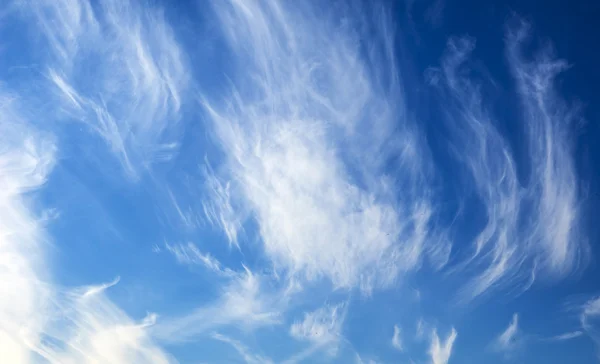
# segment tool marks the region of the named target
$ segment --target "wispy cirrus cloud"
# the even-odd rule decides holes
[[[188,80],[183,53],[176,40],[160,9],[142,5],[137,2],[104,0],[92,3],[87,0],[70,0],[48,1],[18,1],[26,20],[45,37],[37,46],[39,53],[45,57],[47,82],[43,89],[51,91],[50,99],[55,102],[49,111],[58,115],[55,119],[81,121],[105,141],[130,177],[135,178],[156,161],[170,158],[177,148],[179,113]]]
[[[394,330],[391,342],[392,345],[396,350],[403,351],[403,346],[401,336],[401,328],[396,325],[394,325]]]
[[[342,326],[344,322],[345,314],[347,308],[345,304],[339,304],[337,305],[328,305],[311,312],[305,313],[303,320],[294,322],[290,328],[290,335],[296,339],[310,342],[320,347],[330,344],[336,344],[340,339]]]
[[[55,145],[52,139],[39,133],[28,125],[27,121],[20,114],[18,97],[2,89],[0,95],[0,275],[3,282],[0,292],[0,349],[5,360],[16,363],[28,363],[33,355],[30,346],[37,343],[48,319],[46,308],[54,293],[47,283],[42,280],[49,268],[45,261],[45,236],[43,226],[26,201],[25,194],[41,187],[46,181],[55,161]]]
[[[519,315],[515,313],[506,329],[496,338],[492,344],[492,347],[495,351],[502,352],[507,355],[510,355],[519,346],[520,342],[520,335],[518,323]]]
[[[582,329],[594,342],[599,349],[600,347],[600,297],[594,297],[589,299],[581,306],[580,310],[579,319]]]
[[[266,364],[273,363],[273,361],[266,357],[252,353],[249,348],[239,341],[218,333],[213,333],[210,337],[214,339],[228,344],[232,346],[244,360],[248,364]]]
[[[65,289],[54,284],[51,279],[47,258],[49,239],[46,235],[42,219],[34,214],[32,207],[26,201],[25,194],[39,189],[47,180],[54,164],[56,147],[51,136],[38,132],[19,112],[19,98],[3,91],[0,97],[0,177],[0,210],[2,214],[0,225],[0,275],[4,282],[0,291],[0,349],[3,359],[18,364],[36,362],[41,358],[51,363],[131,362],[166,363],[175,362],[161,349],[155,345],[146,333],[145,328],[153,323],[155,316],[150,315],[140,323],[136,323],[104,295],[104,290],[115,283],[78,289]]]
[[[177,362],[153,342],[146,329],[155,323],[156,315],[151,314],[137,323],[103,293],[112,284],[83,288],[67,288],[53,282],[48,265],[47,246],[51,240],[45,233],[42,218],[36,216],[25,202],[24,193],[36,190],[44,184],[55,162],[56,138],[47,131],[58,129],[58,122],[66,118],[84,122],[105,141],[115,153],[130,176],[135,176],[165,150],[161,144],[164,133],[180,106],[179,88],[183,81],[179,56],[171,41],[171,34],[158,11],[143,14],[130,3],[105,1],[93,7],[88,1],[61,1],[33,2],[23,1],[12,4],[32,28],[40,30],[43,38],[34,50],[45,63],[41,90],[51,93],[20,100],[16,95],[1,93],[2,109],[1,134],[3,138],[1,152],[2,210],[9,215],[2,219],[1,269],[7,282],[0,296],[0,344],[4,358],[13,363],[49,362],[54,363],[131,362],[168,363]],[[22,117],[14,104],[26,103],[28,119]],[[49,118],[57,124],[43,125],[34,118]],[[155,32],[147,30],[150,22]],[[146,35],[154,38],[147,42]]]
[[[345,341],[342,332],[343,325],[348,307],[348,302],[335,305],[328,304],[314,311],[304,313],[303,320],[295,321],[291,326],[289,332],[291,337],[299,341],[308,343],[311,345],[288,358],[284,363],[289,364],[304,362],[309,358],[319,352],[325,352],[330,359],[337,357],[341,342]]]
[[[236,274],[230,269],[222,266],[222,264],[213,256],[207,253],[202,253],[194,243],[190,242],[186,244],[166,244],[165,249],[172,254],[179,263],[189,265],[201,265],[217,274],[225,276],[232,276]]]
[[[450,252],[428,244],[434,211],[425,179],[427,160],[422,137],[404,107],[400,73],[395,64],[393,26],[386,12],[376,7],[370,15],[377,19],[371,31],[377,36],[364,53],[359,32],[373,25],[372,21],[362,24],[360,12],[350,6],[337,8],[343,15],[329,16],[330,8],[307,3],[297,4],[269,1],[234,2],[214,2],[213,7],[219,26],[239,68],[231,69],[232,90],[223,100],[205,95],[202,101],[217,142],[226,155],[221,173],[212,175],[226,188],[213,189],[211,216],[231,216],[230,197],[239,202],[236,220],[249,218],[256,222],[264,250],[278,271],[312,280],[325,277],[337,287],[359,287],[365,292],[392,284],[400,272],[415,269],[429,252]],[[386,159],[400,172],[392,176],[386,172]],[[444,264],[444,255],[436,254],[437,260]],[[396,194],[400,185],[403,193]]]
[[[475,39],[467,37],[449,39],[440,69],[428,69],[427,76],[430,83],[440,88],[453,150],[459,163],[465,168],[466,177],[474,186],[487,220],[474,239],[472,256],[458,265],[468,267],[477,274],[465,289],[463,296],[467,301],[497,287],[518,287],[522,291],[539,279],[563,277],[584,265],[587,246],[581,235],[578,214],[580,196],[574,164],[571,129],[580,118],[579,107],[564,102],[552,85],[558,73],[566,69],[566,63],[554,57],[549,49],[538,50],[537,57],[530,59],[521,54],[530,31],[528,25],[516,19],[507,26],[506,44],[508,64],[516,82],[522,119],[521,128],[528,141],[525,156],[517,155],[510,141],[500,130],[492,105],[485,103],[483,89],[490,80],[487,75],[477,74],[470,59],[475,47]]]
[[[215,173],[208,161],[205,161],[204,175],[206,188],[209,192],[210,198],[202,201],[204,215],[210,224],[224,232],[231,246],[235,246],[239,249],[238,235],[243,230],[242,223],[246,216],[242,211],[242,207],[235,203],[232,198],[232,187],[230,182],[220,180]]]
[[[568,68],[568,64],[565,60],[557,59],[550,45],[541,49],[532,61],[524,57],[524,48],[531,37],[530,26],[517,18],[515,26],[509,23],[506,40],[508,57],[523,107],[523,115],[525,122],[526,134],[529,139],[529,155],[531,168],[525,197],[536,219],[528,231],[530,244],[541,251],[536,261],[536,270],[555,277],[564,277],[586,261],[588,255],[585,237],[581,233],[579,217],[579,207],[581,196],[574,161],[574,149],[572,131],[582,119],[580,108],[563,100],[554,85],[557,76]]]
[[[178,362],[154,343],[149,334],[148,327],[155,324],[157,315],[149,313],[141,322],[135,322],[106,296],[105,291],[118,282],[118,278],[109,284],[85,287],[63,293],[59,292],[55,297],[54,306],[49,312],[49,323],[45,328],[40,342],[36,344],[32,343],[31,349],[36,353],[51,363],[86,363],[109,362],[114,363],[137,362],[165,364]]]
[[[235,275],[224,286],[220,287],[220,295],[217,300],[201,306],[189,313],[171,317],[166,317],[152,328],[153,336],[163,341],[172,342],[182,342],[189,341],[219,327],[236,326],[249,329],[264,326],[281,324],[281,310],[285,305],[288,298],[280,292],[275,295],[266,290],[262,281],[263,277],[255,274],[246,268],[245,272]]]
[[[573,332],[569,332],[554,336],[547,339],[545,340],[550,341],[565,341],[574,339],[582,336],[585,333],[582,331],[571,331]]]
[[[436,329],[433,330],[431,336],[431,341],[429,349],[429,353],[431,360],[432,364],[446,364],[449,362],[452,352],[453,346],[458,334],[456,330],[453,327],[447,338],[441,343]]]

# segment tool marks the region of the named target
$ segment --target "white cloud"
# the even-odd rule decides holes
[[[572,331],[574,332],[569,332],[554,336],[546,340],[553,341],[565,341],[577,338],[582,336],[585,333],[582,331]]]
[[[50,113],[59,115],[59,119],[70,119],[83,122],[107,143],[130,177],[135,178],[155,161],[168,159],[177,148],[178,117],[187,83],[185,64],[182,53],[160,9],[149,6],[141,7],[134,1],[122,1],[106,0],[91,3],[86,0],[42,0],[19,2],[32,25],[45,37],[45,41],[37,47],[47,63],[47,80],[51,83],[44,88],[53,92],[52,98],[56,103]]]
[[[43,340],[32,348],[41,356],[51,363],[63,363],[68,364],[109,362],[114,363],[125,363],[138,362],[164,364],[176,362],[173,358],[153,343],[148,333],[148,327],[154,325],[156,318],[156,314],[149,314],[139,324],[133,321],[120,309],[106,297],[104,290],[117,283],[118,279],[109,284],[87,287],[60,295],[57,304],[58,313],[52,322],[44,330]]]
[[[339,24],[332,20],[346,15],[326,16],[327,10],[272,1],[224,2],[215,1],[213,9],[239,69],[231,70],[232,90],[222,101],[204,98],[202,102],[222,150],[226,153],[225,164],[214,177],[222,181],[207,190],[212,193],[209,216],[221,226],[236,226],[221,221],[239,222],[249,218],[257,222],[264,250],[278,271],[301,276],[309,280],[328,278],[337,287],[349,288],[359,286],[365,292],[392,284],[400,272],[418,268],[424,254],[438,250],[428,245],[428,238],[432,233],[431,218],[434,212],[429,200],[430,191],[424,178],[427,164],[426,146],[404,109],[399,75],[395,65],[392,29],[388,16],[382,11],[375,10],[377,38],[369,46],[372,51],[366,53],[361,50],[360,24]],[[389,177],[382,162],[388,159],[397,161],[397,177]],[[241,204],[232,216],[231,198]],[[438,265],[445,264],[444,254],[436,254]],[[225,228],[228,236],[234,236],[229,228]]]
[[[145,328],[154,322],[155,316],[150,315],[141,324],[137,324],[105,297],[103,292],[109,285],[66,291],[58,288],[51,282],[45,256],[47,239],[42,220],[35,216],[26,202],[23,194],[36,190],[46,182],[54,163],[55,146],[51,137],[39,133],[20,116],[16,98],[11,95],[0,93],[0,226],[0,278],[3,282],[0,288],[0,350],[3,360],[17,364],[25,364],[38,361],[40,357],[51,363],[93,363],[100,362],[123,363],[137,362],[154,363],[168,363],[173,361],[161,349],[154,345],[145,332]]]
[[[452,247],[435,225],[437,210],[430,182],[432,166],[424,138],[404,108],[400,74],[394,58],[392,24],[385,13],[375,10],[377,28],[366,30],[349,20],[351,9],[340,9],[342,21],[323,10],[287,1],[213,1],[218,23],[240,68],[230,71],[232,89],[220,100],[203,94],[202,105],[225,157],[222,166],[214,171],[206,162],[205,185],[210,198],[201,205],[207,221],[223,230],[231,246],[239,246],[245,222],[255,223],[264,252],[275,267],[274,277],[282,272],[290,290],[272,293],[261,274],[233,272],[193,244],[164,246],[181,264],[198,264],[229,279],[218,299],[191,312],[158,322],[155,314],[136,321],[109,299],[105,291],[117,282],[73,290],[54,286],[45,263],[43,218],[34,215],[23,195],[43,186],[55,161],[54,139],[32,129],[13,108],[14,98],[0,92],[0,281],[7,282],[0,287],[0,351],[13,363],[30,363],[35,355],[54,363],[169,363],[175,361],[152,340],[187,341],[223,325],[250,328],[280,324],[288,296],[302,289],[303,280],[328,279],[335,288],[359,288],[364,293],[394,284],[403,272],[417,270],[425,259],[437,270],[447,265]],[[430,70],[431,81],[444,89],[453,106],[448,108],[456,149],[483,205],[486,222],[473,243],[473,254],[463,262],[476,272],[464,293],[470,299],[499,286],[520,282],[525,287],[539,277],[561,278],[583,264],[578,222],[580,198],[568,129],[579,115],[554,92],[552,81],[567,65],[545,50],[531,63],[521,52],[528,30],[521,24],[508,30],[507,55],[523,107],[523,127],[528,138],[526,177],[519,176],[516,160],[509,143],[498,130],[478,84],[464,74],[475,41],[468,38],[452,39],[440,70]],[[50,115],[82,121],[108,144],[132,179],[159,160],[169,159],[177,149],[178,120],[187,82],[184,57],[159,8],[141,8],[132,1],[43,0],[19,2],[45,37],[48,66],[43,71],[55,100]],[[335,347],[341,341],[346,305],[330,305],[309,313],[290,326],[290,335],[313,346],[289,360],[299,361],[324,346]],[[569,340],[585,333],[599,343],[600,298],[585,303],[580,318],[582,330],[556,336],[550,340]],[[444,341],[433,330],[429,352],[433,364],[448,363],[457,334],[454,328]],[[230,344],[248,363],[271,362],[268,358],[253,354],[243,343],[218,333],[211,338]],[[497,340],[498,349],[512,351],[518,338],[518,314]],[[391,342],[395,349],[403,350],[400,328],[395,325]],[[180,218],[190,227],[196,223],[172,198]],[[362,31],[377,34],[369,46],[365,47]],[[415,336],[422,336],[425,324],[419,319]]]
[[[396,325],[394,325],[394,331],[391,342],[393,347],[399,351],[403,351],[403,346],[401,336],[400,338],[401,333],[401,329]]]
[[[339,304],[337,305],[328,305],[311,312],[305,314],[303,320],[292,324],[290,330],[290,334],[295,338],[301,340],[305,340],[321,346],[326,344],[335,343],[341,338],[341,329],[343,324],[346,309],[345,304]]]
[[[593,297],[588,300],[582,305],[579,317],[581,326],[583,331],[592,339],[598,348],[600,348],[600,297]]]
[[[422,317],[418,319],[415,330],[415,338],[419,340],[423,339],[424,334],[425,330],[425,322]]]
[[[530,34],[529,25],[517,20],[517,25],[509,28],[507,38],[508,59],[515,78],[523,107],[523,112],[527,134],[529,138],[529,155],[532,167],[530,184],[526,198],[533,200],[533,210],[537,218],[536,222],[529,232],[532,243],[543,252],[538,258],[537,269],[560,278],[567,275],[586,259],[584,240],[580,234],[578,205],[580,200],[577,178],[573,157],[573,139],[569,130],[582,120],[579,108],[564,101],[554,88],[554,82],[558,74],[569,68],[566,61],[555,58],[551,49],[547,48],[541,49],[533,61],[526,59],[523,54]]]
[[[536,279],[561,278],[585,264],[586,241],[581,239],[578,221],[579,192],[569,129],[579,118],[578,108],[565,103],[555,91],[553,85],[554,78],[566,65],[564,61],[555,59],[549,51],[543,48],[532,61],[521,55],[528,29],[521,21],[514,21],[508,26],[506,41],[508,63],[516,81],[522,112],[522,126],[528,139],[526,159],[517,158],[507,138],[499,131],[495,117],[490,111],[493,105],[487,105],[483,99],[483,90],[489,80],[486,74],[477,74],[469,59],[475,46],[475,40],[468,37],[450,39],[440,68],[426,71],[430,83],[440,88],[454,154],[467,173],[465,179],[475,187],[487,221],[474,239],[472,255],[458,265],[457,271],[464,273],[466,265],[477,274],[466,285],[462,298],[469,300],[497,287],[516,286],[521,290],[528,289]],[[525,175],[519,175],[517,166],[524,164]]]
[[[234,276],[227,284],[222,287],[219,298],[214,302],[199,307],[190,313],[177,317],[165,318],[153,328],[153,335],[161,340],[176,342],[187,341],[204,334],[208,331],[222,326],[235,325],[244,328],[251,328],[279,324],[281,319],[279,311],[284,304],[287,297],[281,294],[273,295],[265,291],[261,283],[261,277],[254,274],[247,268],[245,273]]]
[[[177,244],[173,245],[169,244],[165,244],[165,249],[175,256],[176,260],[181,264],[194,265],[201,265],[210,270],[218,274],[226,276],[233,276],[235,273],[228,268],[224,268],[219,261],[208,253],[202,253],[195,244],[189,242],[186,244]]]
[[[35,190],[44,184],[55,162],[55,146],[51,138],[47,138],[28,126],[20,116],[18,102],[15,96],[0,89],[0,280],[4,283],[0,284],[0,351],[4,360],[14,363],[28,363],[32,356],[29,345],[38,341],[48,318],[46,308],[52,297],[52,290],[41,278],[47,275],[47,269],[44,259],[45,246],[41,243],[45,240],[43,227],[37,217],[31,212],[23,194]]]
[[[355,361],[356,364],[378,364],[379,362],[373,359],[364,359],[358,354],[356,354]]]
[[[214,339],[228,344],[232,346],[242,357],[247,364],[266,364],[273,363],[273,361],[266,357],[252,353],[245,345],[238,341],[224,335],[218,333],[214,333],[210,336]]]
[[[429,354],[431,358],[431,364],[447,364],[451,356],[453,346],[455,340],[457,336],[457,332],[453,327],[451,332],[443,343],[441,343],[437,333],[436,329],[433,330],[429,350]]]
[[[337,356],[340,343],[343,339],[342,330],[347,309],[347,302],[335,305],[327,305],[312,312],[305,313],[302,321],[297,321],[292,324],[290,328],[290,334],[293,338],[310,343],[309,347],[287,359],[284,363],[289,364],[303,362],[308,358],[318,352],[324,350],[331,357]]]
[[[204,172],[206,189],[207,188],[212,199],[202,202],[204,214],[210,224],[222,230],[225,234],[230,245],[234,245],[239,249],[238,237],[239,233],[242,229],[242,221],[245,215],[239,216],[240,207],[236,205],[238,213],[236,215],[236,209],[233,204],[231,193],[231,184],[228,182],[224,182],[215,176],[214,172],[207,160],[205,166]]]
[[[507,328],[498,336],[493,344],[493,348],[498,351],[505,352],[503,353],[509,354],[516,349],[519,343],[519,339],[518,314],[516,313],[512,315],[512,319]]]
[[[451,139],[455,140],[460,162],[464,164],[483,203],[488,221],[474,241],[474,258],[484,251],[485,265],[481,265],[481,272],[475,280],[468,285],[467,297],[478,296],[500,281],[506,275],[516,270],[511,269],[519,258],[516,254],[517,238],[515,229],[518,216],[519,200],[518,183],[514,164],[505,141],[494,126],[482,103],[479,87],[467,74],[464,65],[475,45],[474,40],[469,38],[453,38],[448,42],[447,53],[443,59],[440,74],[431,71],[430,79],[442,82],[452,100],[447,104],[456,106],[448,120],[455,135],[451,135]],[[470,259],[464,264],[472,263]]]

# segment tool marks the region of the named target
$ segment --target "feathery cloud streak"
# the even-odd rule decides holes
[[[526,289],[539,277],[560,278],[574,271],[585,263],[586,242],[582,240],[578,219],[579,192],[574,167],[570,129],[579,118],[578,108],[563,101],[553,88],[553,81],[559,72],[566,68],[566,62],[554,58],[548,49],[541,49],[534,60],[526,59],[522,54],[529,31],[528,25],[516,20],[507,27],[506,45],[508,62],[516,83],[522,114],[522,130],[528,140],[526,156],[517,156],[506,137],[499,131],[497,119],[484,99],[482,89],[487,79],[478,81],[469,59],[475,47],[475,40],[468,37],[450,39],[440,68],[428,70],[427,75],[431,84],[440,87],[452,141],[451,145],[473,184],[482,203],[488,221],[475,238],[472,256],[460,264],[481,268],[463,293],[466,300],[476,297],[494,287],[518,284],[521,290]],[[527,167],[527,176],[519,175],[517,166],[521,163]]]
[[[214,339],[228,344],[232,346],[242,357],[247,364],[266,364],[273,363],[272,360],[263,356],[254,354],[242,343],[238,341],[224,335],[217,333],[215,333],[210,336]]]
[[[232,276],[236,274],[228,268],[223,268],[222,264],[214,257],[207,253],[202,253],[195,244],[190,242],[186,244],[177,244],[173,245],[169,244],[165,245],[166,250],[172,254],[178,262],[182,264],[193,265],[198,264],[213,272],[223,276]]]
[[[45,87],[54,93],[55,108],[49,111],[59,114],[59,119],[81,121],[105,141],[116,156],[129,176],[136,179],[145,168],[150,168],[153,162],[170,158],[177,147],[179,112],[188,80],[183,55],[160,9],[144,6],[135,1],[122,1],[104,0],[92,3],[86,0],[25,1],[20,4],[47,40],[40,47],[42,54],[47,54],[46,65],[47,80],[50,84]]]
[[[256,275],[246,268],[246,272],[238,274],[222,287],[220,296],[216,301],[197,308],[193,312],[177,317],[165,318],[152,328],[153,336],[163,341],[172,342],[181,342],[188,341],[217,328],[232,325],[237,325],[248,328],[253,328],[281,323],[281,308],[285,305],[287,297],[283,297],[269,294],[262,285],[261,277]]]

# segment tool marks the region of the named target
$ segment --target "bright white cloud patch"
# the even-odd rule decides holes
[[[148,327],[154,325],[156,318],[156,314],[150,314],[138,323],[130,318],[106,297],[104,291],[112,285],[116,284],[117,279],[113,283],[99,286],[93,286],[67,293],[62,297],[59,293],[58,314],[45,329],[43,340],[31,349],[51,363],[77,364],[82,363],[119,363],[136,362],[164,364],[177,362],[154,344],[147,331]]]
[[[239,69],[233,71],[233,88],[225,100],[204,96],[203,103],[222,149],[226,154],[226,173],[217,177],[226,181],[219,184],[227,189],[213,189],[213,202],[222,213],[211,212],[209,216],[231,216],[230,195],[234,197],[240,214],[246,211],[257,221],[265,252],[279,270],[313,279],[326,276],[337,287],[360,287],[367,292],[373,288],[392,284],[400,271],[416,268],[426,250],[432,212],[427,185],[423,180],[424,154],[420,152],[422,140],[403,108],[399,73],[395,65],[392,34],[388,16],[384,11],[376,11],[376,37],[372,52],[365,54],[361,51],[360,24],[352,28],[315,8],[273,1],[214,2],[214,10]],[[403,169],[398,177],[387,176],[383,163],[386,158],[395,158]],[[398,185],[402,186],[403,196],[396,195]],[[343,12],[334,18],[355,15]]]
[[[447,338],[441,342],[436,329],[432,331],[431,341],[429,349],[429,354],[431,358],[431,364],[447,364],[449,361],[452,353],[452,349],[458,333],[453,327]]]
[[[45,247],[43,242],[45,238],[41,221],[31,211],[24,197],[25,193],[38,189],[44,184],[55,162],[55,146],[52,140],[30,128],[19,112],[19,100],[14,96],[0,89],[0,281],[0,350],[3,359],[12,363],[29,363],[33,356],[30,347],[38,343],[48,318],[46,308],[53,295],[52,288],[40,279],[46,275],[47,269],[44,259]]]
[[[17,364],[37,363],[41,357],[51,363],[96,363],[101,362],[124,363],[128,362],[167,363],[172,361],[150,339],[145,332],[145,328],[153,323],[155,318],[152,314],[139,324],[134,322],[105,296],[103,292],[109,285],[66,291],[57,287],[50,281],[45,260],[48,240],[45,234],[41,218],[33,215],[24,197],[26,193],[37,189],[44,184],[55,162],[54,156],[56,147],[51,138],[31,128],[19,114],[18,100],[12,95],[0,93],[0,209],[0,277],[3,282],[0,289],[0,350],[3,360]]]

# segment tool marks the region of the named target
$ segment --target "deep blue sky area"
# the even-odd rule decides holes
[[[596,363],[600,361],[600,226],[600,162],[599,35],[600,1],[562,1],[338,0],[334,1],[238,0],[7,0],[0,5],[0,362],[13,364],[238,363],[402,363],[411,364]]]

